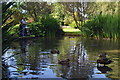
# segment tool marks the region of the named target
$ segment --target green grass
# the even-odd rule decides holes
[[[78,33],[82,32],[78,29],[72,28],[64,28],[63,30],[66,34],[68,32],[69,33],[70,32],[74,33]]]
[[[72,28],[65,28],[62,30],[66,33],[76,34],[80,34],[82,32],[78,29]]]

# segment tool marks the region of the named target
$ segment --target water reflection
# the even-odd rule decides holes
[[[116,44],[116,42],[107,42],[107,45],[102,43],[105,43],[106,41],[101,43],[101,41],[82,39],[77,37],[72,38],[66,37],[60,38],[41,38],[29,40],[26,39],[17,41],[12,43],[13,45],[10,47],[14,46],[17,48],[15,49],[10,49],[4,54],[10,56],[11,55],[15,53],[21,53],[19,54],[18,55],[11,57],[15,59],[11,62],[15,64],[9,64],[18,68],[15,70],[15,68],[9,69],[11,78],[52,78],[72,79],[77,78],[87,79],[92,78],[106,78],[110,76],[109,74],[109,70],[111,72],[115,72],[113,71],[118,68],[115,67],[113,63],[109,65],[111,66],[109,67],[107,66],[96,66],[96,62],[97,58],[98,55],[101,50],[108,50],[109,48],[112,49],[116,49],[116,46],[112,44]],[[64,60],[66,59],[70,59],[70,61],[68,65],[64,65],[58,64],[58,60]],[[60,52],[60,54],[52,54],[49,52],[53,49],[58,49]],[[118,56],[111,54],[110,54],[109,58],[114,58],[114,59],[116,63],[119,61],[115,60]],[[5,62],[8,64],[10,59]],[[101,73],[108,73],[108,75],[104,74]],[[14,71],[11,72],[11,70],[14,70]],[[16,72],[13,74],[11,73],[14,72]],[[110,45],[113,47],[109,47]],[[101,47],[105,47],[105,49],[103,48]],[[4,57],[8,57],[8,56],[4,56]],[[112,66],[114,67],[110,68]],[[97,74],[100,73],[102,74]],[[116,75],[118,74],[117,72]],[[108,49],[107,48],[108,46]]]
[[[20,60],[24,60],[21,62],[26,61],[26,53],[27,49],[26,51],[27,48],[26,47],[28,46],[26,38],[25,40],[23,39],[21,40],[20,40],[19,44],[20,42],[20,49],[21,57],[22,59]]]
[[[110,67],[106,66],[97,66],[97,68],[100,72],[101,70],[101,73],[106,73],[112,70]]]

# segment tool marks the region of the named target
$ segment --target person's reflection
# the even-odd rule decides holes
[[[24,61],[26,58],[26,52],[27,40],[26,39],[22,39],[20,42],[21,55]]]
[[[97,69],[103,73],[106,73],[112,70],[110,67],[106,66],[97,66]]]

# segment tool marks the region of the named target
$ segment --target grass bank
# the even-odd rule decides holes
[[[71,28],[63,28],[63,30],[65,33],[65,35],[72,36],[80,36],[81,35],[81,31],[79,29]]]

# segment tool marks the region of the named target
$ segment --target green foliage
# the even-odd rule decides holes
[[[38,22],[34,22],[27,25],[29,28],[30,26],[30,31],[31,35],[40,36],[55,36],[57,32],[58,35],[60,31],[61,32],[62,32],[59,25],[58,21],[54,18],[52,16],[46,15],[47,16],[43,16],[41,19],[40,17]]]
[[[41,22],[40,21],[38,22],[34,22],[27,25],[29,28],[30,26],[30,33],[31,35],[40,36],[44,36],[45,34],[44,28]]]
[[[72,27],[77,27],[77,26],[76,24],[74,20],[71,24],[68,25]]]
[[[118,38],[119,36],[118,18],[119,19],[117,14],[112,15],[108,14],[103,14],[105,15],[98,15],[94,17],[94,18],[89,21],[88,21],[85,23],[83,28],[82,29],[84,33],[88,36],[97,37],[112,38]]]
[[[59,24],[63,25],[62,22],[64,22],[66,14],[65,15],[65,10],[64,6],[60,3],[55,3],[53,4],[52,5],[52,11],[51,15],[56,19],[58,19],[56,20],[60,23]]]
[[[103,29],[105,33],[105,37],[116,38],[118,38],[119,34],[117,33],[119,32],[118,25],[118,15],[114,14],[115,15],[106,15],[105,17],[106,19]]]
[[[66,15],[64,19],[64,24],[66,25],[67,24],[68,25],[72,23],[73,21],[74,23],[74,20],[72,16]]]
[[[77,27],[76,22],[74,21],[70,24],[68,25],[72,27],[74,28]],[[79,21],[77,22],[80,24],[79,27],[81,26],[81,22]]]
[[[12,21],[8,23],[5,22],[11,17],[11,15],[15,12],[10,9],[10,7],[16,2],[10,2],[6,3],[8,2],[3,2],[2,5],[2,14],[1,13],[0,15],[2,15],[2,41],[2,45],[4,45],[2,48],[2,54],[4,54],[6,50],[7,46],[5,45],[9,43],[13,40],[12,38],[13,36],[9,34],[9,29],[14,26],[11,25],[14,25],[14,21]]]
[[[44,26],[44,31],[45,29],[46,36],[55,36],[56,32],[58,35],[60,30],[61,33],[61,31],[58,21],[56,19],[49,15],[45,15],[47,16],[43,16],[45,17],[41,19],[43,20],[41,21],[43,26]]]
[[[8,34],[13,34],[17,32],[17,27],[13,26],[19,23],[17,22],[20,21],[21,18],[24,13],[24,16],[31,17],[33,18],[35,22],[29,24],[26,26],[30,27],[31,33],[32,35],[41,36],[55,36],[56,32],[57,34],[61,34],[63,31],[61,30],[59,25],[63,23],[65,26],[65,24],[68,25],[68,24],[72,27],[77,27],[81,29],[82,28],[82,32],[86,35],[88,36],[101,37],[112,37],[116,38],[120,35],[119,26],[118,28],[119,22],[118,24],[119,18],[118,18],[119,16],[115,14],[118,13],[119,10],[118,5],[120,5],[116,2],[106,2],[102,3],[96,2],[82,3],[78,2],[74,3],[53,3],[49,4],[46,2],[42,3],[36,2],[24,2],[20,3],[10,2],[4,2],[6,3],[2,3],[2,20],[3,26],[2,24],[3,39],[7,40],[8,37],[10,37],[12,36]],[[90,21],[85,22],[85,25],[84,23],[84,20],[87,18],[91,18]],[[88,16],[86,16],[86,17],[81,14],[82,13],[83,13]],[[85,27],[81,27],[83,24],[84,26]],[[84,10],[83,10],[80,8],[84,8]],[[7,20],[10,19],[9,21]],[[86,4],[86,8],[85,6]],[[94,19],[93,17],[94,15]],[[82,24],[81,22],[82,20]],[[98,16],[95,16],[96,15]]]
[[[44,15],[50,14],[51,12],[51,6],[46,3],[48,2],[24,2],[21,6],[22,9],[26,11],[26,14],[32,16],[30,17],[34,18],[34,19],[37,23],[39,20],[39,16]]]
[[[20,20],[21,15],[19,14],[21,14],[17,8],[14,7],[18,4],[15,2],[3,2],[2,5],[2,42],[5,43],[8,41],[9,43],[10,41],[8,40],[10,40],[16,36],[18,36],[16,34],[18,33],[13,31],[16,31],[17,28],[15,29],[14,25],[18,24]]]
[[[3,2],[5,3],[2,3],[2,23],[4,24],[9,17],[11,17],[11,15],[15,12],[11,10],[9,10],[10,6],[14,4],[14,2],[9,2],[7,5],[7,2]]]

